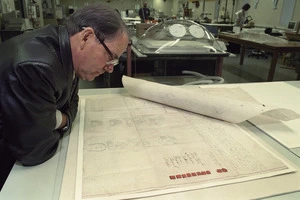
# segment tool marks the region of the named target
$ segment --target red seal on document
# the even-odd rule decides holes
[[[180,175],[176,175],[177,180],[178,179],[182,178],[182,176]]]
[[[222,172],[227,172],[229,171],[225,168],[222,168]]]

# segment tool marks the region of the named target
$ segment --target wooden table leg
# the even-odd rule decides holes
[[[222,74],[223,61],[223,57],[217,57],[216,61],[215,74],[216,76],[220,76],[221,78]]]
[[[245,52],[245,47],[246,49],[245,45],[241,45],[240,58],[240,65],[243,65]]]
[[[274,52],[273,55],[271,63],[269,72],[268,76],[267,81],[273,81],[273,79],[274,75],[277,62],[278,58],[278,54],[279,56],[278,52]]]

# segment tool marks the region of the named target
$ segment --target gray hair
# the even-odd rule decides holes
[[[97,37],[104,38],[107,40],[111,40],[119,34],[125,32],[128,36],[128,30],[125,24],[118,13],[113,9],[107,6],[102,4],[97,3],[95,4],[91,4],[78,9],[66,20],[66,25],[69,35],[72,36],[78,32],[82,31],[83,27],[89,27],[93,28]]]

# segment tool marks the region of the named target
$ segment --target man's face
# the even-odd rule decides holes
[[[126,49],[128,44],[128,38],[126,34],[119,34],[114,40],[110,41],[100,41],[96,36],[93,31],[87,30],[82,30],[87,32],[82,34],[82,40],[80,46],[80,51],[73,55],[73,59],[74,67],[75,72],[81,79],[91,81],[95,79],[95,77],[99,76],[105,72],[112,73],[115,65],[116,65],[119,58]],[[85,29],[90,29],[89,27]]]

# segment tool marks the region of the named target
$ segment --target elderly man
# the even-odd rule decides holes
[[[127,29],[120,16],[115,10],[101,4],[94,4],[79,9],[71,15],[64,26],[56,26],[50,25],[34,31],[20,35],[4,42],[0,46],[0,164],[0,189],[4,183],[11,168],[16,161],[25,166],[37,165],[50,159],[56,151],[61,135],[69,130],[77,113],[78,101],[78,78],[91,81],[96,77],[105,72],[111,73],[120,56],[125,50],[129,41]]]

